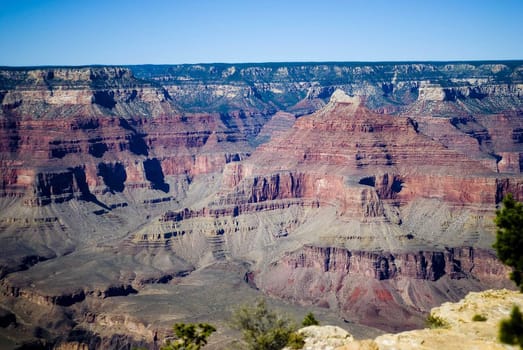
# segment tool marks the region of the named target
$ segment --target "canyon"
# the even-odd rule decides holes
[[[13,349],[24,344],[42,348],[122,349],[131,346],[149,346],[168,335],[174,322],[208,322],[220,325],[208,348],[223,348],[239,336],[225,324],[231,309],[261,296],[298,319],[311,309],[327,323],[341,325],[357,338],[369,338],[385,332],[421,328],[430,309],[447,301],[457,301],[470,292],[511,286],[508,269],[498,261],[491,247],[495,236],[494,215],[502,199],[508,193],[523,201],[523,61],[497,62],[385,63],[289,63],[64,67],[0,68],[0,246],[0,346]]]

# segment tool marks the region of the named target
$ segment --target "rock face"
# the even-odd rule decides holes
[[[503,290],[489,290],[478,293],[471,293],[458,303],[446,303],[432,310],[431,315],[438,317],[445,321],[448,325],[448,329],[438,329],[414,331],[397,334],[384,335],[379,337],[375,340],[379,349],[437,349],[442,347],[450,348],[498,349],[516,348],[500,344],[497,338],[500,320],[508,318],[513,305],[517,305],[521,308],[523,304],[523,299],[521,294],[515,292]],[[486,321],[474,321],[473,317],[479,315],[483,316]]]
[[[345,317],[355,322],[379,327],[383,329],[398,330],[394,326],[401,322],[404,327],[419,327],[418,310],[426,310],[449,299],[459,298],[461,288],[465,285],[472,289],[479,289],[481,284],[496,285],[501,282],[500,276],[506,276],[510,271],[497,260],[493,254],[476,248],[452,248],[442,252],[433,252],[399,253],[350,251],[340,248],[305,247],[299,251],[285,256],[258,276],[258,286],[271,295],[284,296],[293,300],[306,302],[341,310]],[[482,281],[479,285],[472,281]]]
[[[523,297],[520,293],[504,290],[488,290],[480,293],[470,293],[463,299],[455,303],[446,303],[431,310],[431,315],[440,319],[444,322],[445,326],[441,328],[417,330],[393,334],[386,334],[379,336],[373,340],[354,340],[350,334],[344,330],[337,327],[327,326],[315,326],[302,328],[299,332],[305,335],[305,349],[316,350],[316,349],[361,350],[421,349],[428,350],[445,348],[474,349],[514,349],[518,347],[501,344],[497,339],[499,324],[502,319],[508,318],[513,305],[523,306]],[[477,320],[477,316],[482,316],[481,320]]]
[[[422,326],[425,312],[442,302],[461,299],[467,292],[508,285],[506,268],[498,263],[491,249],[495,228],[492,221],[496,207],[508,192],[523,201],[523,136],[522,62],[481,63],[468,64],[256,64],[58,68],[9,68],[0,70],[0,279],[0,308],[15,318],[0,335],[16,342],[44,341],[67,348],[117,348],[123,344],[152,345],[155,332],[166,336],[171,322],[192,319],[205,322],[206,311],[191,317],[202,301],[171,306],[162,323],[154,318],[167,308],[154,309],[150,303],[168,304],[168,297],[187,293],[187,286],[207,285],[196,279],[186,283],[188,277],[216,266],[268,296],[329,309],[350,324],[362,324],[386,330],[402,330]],[[228,309],[225,302],[215,307]]]
[[[346,331],[339,327],[333,326],[308,326],[299,330],[299,333],[303,335],[305,339],[305,344],[303,349],[307,350],[318,349],[335,349],[349,342],[353,342],[354,340],[352,336]]]

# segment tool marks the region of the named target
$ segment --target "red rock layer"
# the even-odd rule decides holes
[[[511,182],[510,189],[517,198],[523,198],[520,188],[523,181],[517,177],[506,177],[495,172],[495,160],[487,155],[467,157],[465,144],[458,150],[446,146],[421,132],[416,121],[408,117],[377,115],[364,108],[358,101],[330,103],[326,108],[310,116],[299,119],[290,131],[259,147],[250,159],[242,164],[230,164],[224,172],[224,186],[229,189],[235,188],[249,202],[286,198],[315,198],[322,202],[339,204],[341,213],[356,210],[351,201],[380,200],[392,201],[399,206],[418,198],[436,198],[457,206],[467,205],[492,208],[509,189],[499,183]]]
[[[453,248],[440,252],[423,251],[408,253],[401,253],[350,251],[345,248],[305,246],[294,252],[288,253],[264,270],[250,277],[265,293],[299,302],[312,303],[320,306],[339,308],[345,318],[389,330],[423,326],[423,320],[419,319],[420,314],[448,299],[457,300],[463,297],[467,290],[481,288],[481,285],[502,286],[505,280],[499,277],[508,275],[508,269],[498,261],[493,254],[484,250],[471,248]]]
[[[246,147],[245,134],[239,131],[228,130],[217,115],[193,115],[165,117],[154,119],[129,119],[109,117],[92,117],[46,120],[23,119],[12,123],[5,120],[0,123],[1,187],[0,196],[31,197],[26,202],[32,204],[45,204],[51,201],[63,201],[90,192],[94,192],[108,180],[100,174],[100,164],[122,167],[123,174],[122,185],[130,187],[150,187],[147,171],[147,160],[153,160],[158,163],[163,176],[176,175],[192,176],[220,171],[227,162],[242,160]]]

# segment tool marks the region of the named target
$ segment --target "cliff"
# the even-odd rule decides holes
[[[341,329],[328,326],[320,327],[316,326],[306,327],[299,331],[306,336],[305,349],[325,349],[327,345],[334,349],[343,350],[365,350],[420,349],[425,350],[447,348],[474,349],[516,349],[516,347],[499,343],[498,336],[499,321],[508,318],[513,305],[521,306],[523,301],[520,293],[503,290],[488,290],[480,293],[470,293],[464,299],[454,303],[446,303],[431,310],[431,315],[439,318],[446,323],[446,327],[434,329],[427,329],[391,334],[382,335],[372,340],[355,341],[350,334]],[[474,316],[482,316],[483,320],[479,321],[474,319]]]
[[[297,252],[289,253],[256,276],[257,286],[270,295],[283,296],[297,302],[304,302],[339,310],[345,319],[358,323],[393,331],[400,329],[396,326],[401,323],[403,328],[416,328],[423,325],[420,315],[421,310],[425,311],[448,300],[458,301],[462,296],[462,287],[478,290],[482,284],[494,286],[508,285],[503,283],[500,277],[508,275],[509,270],[499,262],[492,253],[480,249],[466,248],[450,248],[442,252],[428,251],[401,253],[350,251],[346,249],[307,246]]]
[[[362,63],[276,63],[254,64],[150,65],[122,67],[96,67],[2,68],[0,74],[0,100],[4,109],[26,111],[25,115],[57,117],[61,114],[100,113],[100,106],[120,115],[165,115],[174,111],[215,113],[242,110],[247,113],[270,114],[280,110],[301,114],[310,113],[322,107],[337,87],[352,95],[367,96],[366,104],[373,110],[389,113],[410,110],[417,114],[447,116],[493,113],[511,110],[522,110],[520,95],[523,88],[521,61],[477,62]]]
[[[256,108],[266,110],[285,110],[300,114],[309,113],[324,105],[337,87],[352,95],[367,96],[366,104],[372,109],[389,113],[413,109],[419,114],[455,115],[456,110],[462,113],[490,113],[503,110],[521,109],[521,94],[523,79],[520,61],[507,62],[457,62],[355,63],[276,63],[254,64],[218,64],[151,66],[135,66],[131,67],[136,76],[162,84],[179,103],[181,107],[198,111],[215,109],[220,106],[236,109]]]

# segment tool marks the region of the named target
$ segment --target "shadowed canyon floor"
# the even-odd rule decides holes
[[[323,323],[343,326],[357,338],[371,338],[382,332],[421,328],[430,309],[446,301],[457,301],[471,291],[510,286],[506,269],[496,258],[491,248],[495,229],[492,221],[496,207],[507,192],[523,200],[523,67],[521,62],[479,62],[471,63],[207,65],[17,69],[0,69],[0,176],[2,181],[0,191],[0,347],[30,342],[44,346],[74,341],[87,344],[91,349],[151,345],[155,332],[163,339],[174,322],[209,322],[219,326],[209,345],[221,349],[240,336],[225,323],[232,308],[261,296],[299,320],[311,309]]]

